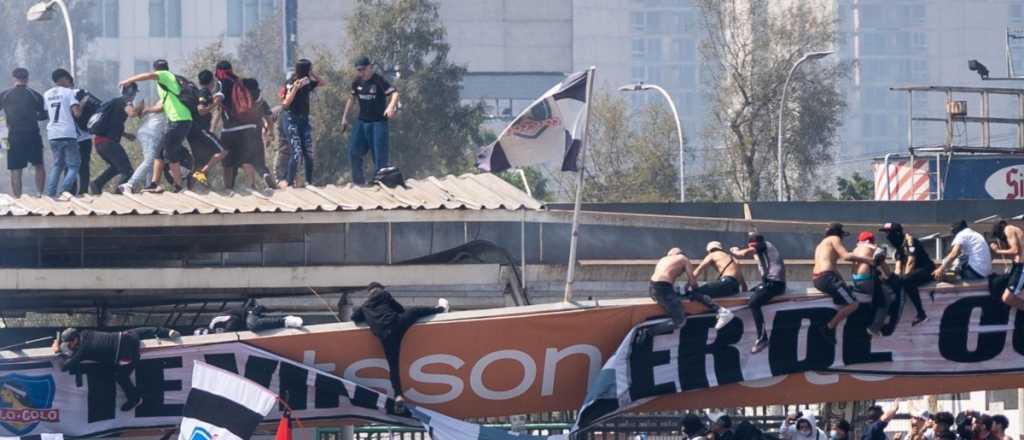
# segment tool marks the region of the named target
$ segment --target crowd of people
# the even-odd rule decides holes
[[[313,131],[310,121],[311,95],[326,84],[307,59],[300,59],[278,91],[279,105],[271,107],[256,79],[239,77],[230,62],[220,61],[210,70],[202,70],[194,79],[175,74],[166,60],[155,60],[150,71],[119,81],[120,96],[103,100],[76,86],[72,73],[60,68],[51,72],[52,87],[41,94],[29,86],[29,71],[21,67],[12,71],[14,87],[0,93],[0,108],[6,115],[9,148],[7,160],[13,196],[22,196],[22,170],[33,165],[36,189],[42,195],[65,198],[110,190],[116,193],[163,192],[165,179],[175,192],[199,185],[211,186],[208,173],[218,165],[222,168],[224,187],[234,188],[239,169],[245,172],[245,183],[254,188],[260,182],[270,189],[295,186],[301,166],[306,186],[316,184]],[[349,131],[348,116],[354,104],[360,107],[349,138],[348,155],[351,165],[351,182],[365,186],[364,157],[370,153],[374,178],[389,165],[389,121],[397,111],[399,92],[375,70],[368,57],[359,57],[354,64],[357,73],[350,87],[351,93],[340,122],[343,131]],[[158,101],[147,106],[145,99],[138,99],[139,84],[150,81],[155,82]],[[92,181],[90,167],[93,150],[108,166]],[[268,169],[264,145],[277,141],[275,170]],[[142,161],[133,165],[123,143],[136,140]],[[54,159],[47,172],[44,162],[41,121]],[[140,118],[137,133],[125,131],[130,118]]]
[[[971,410],[962,412],[955,416],[949,412],[939,412],[932,414],[926,410],[912,413],[908,430],[891,430],[889,424],[897,415],[900,405],[898,400],[887,411],[878,405],[873,405],[861,416],[857,432],[860,440],[949,440],[1013,440],[1006,432],[1009,425],[1008,418],[1000,414],[990,415]],[[855,436],[854,425],[849,421],[842,419],[833,420],[819,425],[815,415],[808,412],[793,411],[786,416],[775,433],[764,432],[746,420],[734,425],[732,416],[724,414],[711,421],[705,416],[693,413],[685,415],[682,420],[681,429],[690,440],[853,440]]]
[[[952,242],[948,253],[937,264],[933,261],[918,238],[906,232],[901,224],[893,222],[884,224],[879,231],[889,246],[880,246],[876,241],[876,231],[863,231],[858,235],[856,247],[851,251],[844,246],[843,238],[849,235],[840,223],[830,223],[814,252],[813,285],[819,291],[830,296],[839,309],[827,324],[816,329],[826,340],[836,343],[836,327],[862,306],[872,307],[874,318],[868,330],[873,338],[891,333],[899,318],[900,302],[905,292],[917,312],[910,326],[916,326],[929,320],[918,290],[927,283],[954,277],[966,281],[988,280],[991,293],[1008,306],[1024,311],[1024,300],[1020,296],[1024,283],[1024,230],[1003,220],[993,224],[990,243],[962,220],[951,225]],[[750,352],[757,353],[769,346],[762,309],[767,302],[786,291],[784,259],[774,244],[758,233],[751,233],[745,247],[732,247],[728,250],[718,241],[709,242],[706,247],[707,254],[695,269],[690,259],[678,248],[672,248],[658,262],[650,279],[649,294],[666,312],[670,320],[642,331],[641,338],[670,333],[683,326],[687,317],[680,301],[687,299],[700,303],[717,316],[716,329],[722,329],[734,316],[730,310],[715,303],[714,298],[736,295],[748,288],[736,261],[741,258],[754,258],[761,275],[761,283],[751,289],[749,303],[758,333]],[[1003,275],[993,273],[993,254],[1009,259],[1013,263]],[[697,277],[712,267],[718,271],[718,279],[698,286]],[[838,270],[839,260],[854,263],[849,285]],[[674,282],[686,274],[686,287],[680,291]],[[892,249],[893,268],[889,266],[887,247]],[[858,301],[857,294],[871,301]]]

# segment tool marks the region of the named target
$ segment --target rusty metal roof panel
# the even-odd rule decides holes
[[[146,193],[117,195],[108,193],[78,197],[62,198],[23,196],[16,199],[8,195],[0,194],[0,216],[105,216],[128,215],[187,215],[366,210],[440,210],[473,209],[536,210],[543,209],[543,205],[514,186],[491,174],[466,175],[458,176],[430,177],[417,180],[409,179],[404,187],[338,185],[258,191],[250,189],[227,191],[166,193],[156,194]]]

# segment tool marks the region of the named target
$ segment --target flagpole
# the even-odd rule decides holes
[[[581,210],[582,190],[584,182],[585,164],[585,157],[589,144],[590,113],[592,100],[593,80],[596,69],[595,65],[587,68],[586,110],[583,134],[581,141],[581,149],[578,164],[576,193],[571,231],[570,248],[566,282],[563,302],[570,302],[573,294],[573,284],[575,280],[575,270],[577,259],[578,236],[579,230],[579,215]]]

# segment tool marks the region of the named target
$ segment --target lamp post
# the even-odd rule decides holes
[[[45,0],[37,3],[30,7],[26,14],[27,21],[46,21],[52,19],[55,4],[61,11],[63,17],[69,44],[69,57],[70,67],[72,78],[77,76],[76,66],[74,44],[74,35],[67,6],[63,0]]]
[[[644,84],[642,81],[635,84],[622,85],[619,89],[621,91],[638,91],[655,90],[659,92],[667,101],[673,114],[677,130],[679,154],[678,166],[679,170],[679,182],[680,202],[686,202],[685,187],[684,148],[683,133],[678,113],[675,105],[671,97],[667,91],[658,85],[650,84]]]
[[[777,163],[778,167],[777,174],[777,181],[778,201],[784,201],[783,178],[784,171],[782,145],[783,141],[783,121],[788,85],[794,73],[803,62],[811,60],[818,60],[834,53],[834,51],[819,51],[806,53],[793,65],[788,74],[784,84],[778,118]]]

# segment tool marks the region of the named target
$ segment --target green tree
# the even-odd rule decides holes
[[[777,155],[776,151],[777,118],[783,85],[791,68],[805,53],[836,46],[835,24],[829,12],[800,1],[782,5],[766,0],[735,2],[715,0],[696,0],[708,34],[701,46],[706,71],[709,118],[705,135],[709,145],[724,146],[720,160],[708,164],[712,176],[725,176],[725,183],[733,195],[740,200],[752,201],[776,198]],[[837,86],[850,69],[849,63],[826,60],[803,64],[794,74],[787,97],[784,151],[786,197],[799,199],[812,196],[820,165],[832,161],[841,119],[846,106]]]
[[[679,200],[678,183],[678,154],[676,128],[671,112],[661,103],[649,104],[637,110],[630,101],[620,96],[597,92],[593,95],[590,110],[590,136],[585,154],[585,172],[583,194],[583,202],[670,202]],[[570,201],[575,194],[576,174],[552,171],[552,176],[561,188],[561,194]]]
[[[548,187],[549,181],[542,171],[532,167],[524,167],[522,173],[526,175],[526,180],[529,185],[529,191],[535,199],[542,201],[549,201],[552,196]],[[499,177],[525,191],[526,187],[518,170],[509,170],[497,174]]]
[[[446,40],[446,31],[440,19],[437,3],[427,0],[396,0],[387,2],[359,0],[347,22],[348,54],[350,60],[363,55],[368,56],[398,89],[401,97],[399,113],[389,126],[392,163],[402,168],[407,177],[469,172],[472,168],[476,146],[483,144],[479,128],[483,118],[482,107],[462,105],[460,97],[460,87],[466,68],[453,64],[448,58],[449,46]],[[335,162],[348,166],[346,143],[324,146],[338,152]],[[354,74],[346,75],[350,81]]]

